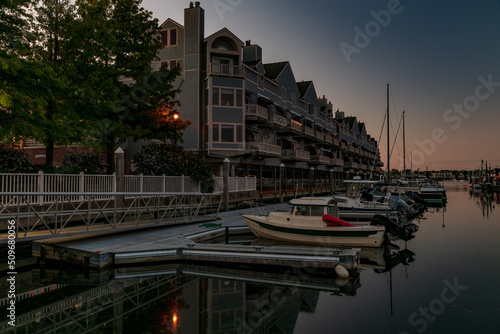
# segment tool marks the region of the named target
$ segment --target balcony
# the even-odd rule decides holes
[[[210,63],[209,66],[209,75],[228,76],[233,76],[242,77],[244,73],[243,71],[243,67],[238,65],[218,64],[214,63]]]
[[[285,149],[287,150],[282,150],[282,159],[293,160],[310,161],[310,154],[308,151],[304,151],[299,149],[294,150],[290,149]]]
[[[247,104],[246,107],[246,113],[247,119],[251,119],[263,121],[267,121],[269,116],[269,114],[268,109],[265,108],[261,106],[253,104]]]
[[[333,136],[332,138],[331,134],[325,134],[324,137],[324,141],[330,144],[333,144]]]
[[[344,165],[344,159],[342,158],[333,158],[330,160],[332,160],[331,164],[333,164],[335,166],[343,167]]]
[[[351,145],[347,145],[346,147],[345,145],[345,153],[352,154],[354,153],[354,147],[350,146]]]
[[[302,124],[300,122],[293,120],[291,120],[291,129],[295,131],[296,132],[301,133],[302,131]]]
[[[365,170],[369,170],[368,165],[366,164],[360,164],[360,169]]]
[[[330,158],[326,156],[318,155],[314,155],[310,156],[310,161],[314,163],[325,164],[325,165],[330,163]]]
[[[355,162],[344,162],[344,167],[349,168],[359,169],[359,164]]]
[[[288,126],[288,122],[287,118],[276,114],[272,117],[272,122],[276,125],[284,127],[286,127]]]
[[[309,136],[311,137],[315,137],[315,132],[313,128],[306,126],[304,128],[304,134]]]
[[[247,152],[256,153],[261,155],[272,156],[280,157],[281,155],[281,147],[279,146],[265,143],[255,142],[247,142],[246,144],[246,148]]]

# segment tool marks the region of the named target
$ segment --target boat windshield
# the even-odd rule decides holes
[[[314,206],[302,205],[298,205],[294,207],[294,214],[297,216],[323,216],[324,212],[324,207],[322,206]],[[330,209],[330,206],[328,206],[328,209]]]

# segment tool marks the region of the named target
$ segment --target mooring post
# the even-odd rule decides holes
[[[314,183],[314,176],[315,178],[314,171],[314,167],[311,167],[310,170],[310,196],[314,196],[314,188],[315,184]]]
[[[124,176],[125,172],[125,157],[123,149],[120,147],[114,152],[115,166],[116,188],[116,193],[123,193],[125,190],[125,180]],[[124,196],[119,196],[115,195],[115,219],[114,221],[115,225],[122,220],[121,212],[119,213],[116,211],[122,208],[124,201]]]
[[[283,194],[284,174],[284,168],[285,166],[282,162],[280,165],[280,183],[279,187],[280,195],[280,203],[284,203]]]
[[[330,169],[330,192],[333,196],[334,188],[334,173],[333,169]]]
[[[230,160],[226,157],[223,162],[223,195],[224,207],[224,211],[229,211],[229,174],[230,168],[229,170],[230,164]]]

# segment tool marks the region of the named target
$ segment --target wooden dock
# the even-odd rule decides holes
[[[88,235],[72,236],[33,241],[33,255],[40,258],[42,264],[47,260],[59,261],[92,269],[99,269],[111,267],[160,263],[178,262],[187,263],[221,263],[237,265],[308,267],[332,269],[339,264],[343,265],[346,269],[356,269],[360,258],[359,250],[312,247],[279,247],[255,245],[213,244],[202,242],[212,238],[247,233],[251,233],[241,218],[240,213],[247,213],[248,209],[223,213],[218,221],[209,225],[189,224],[175,226],[148,228],[131,231],[117,231]],[[288,207],[284,204],[281,209]]]

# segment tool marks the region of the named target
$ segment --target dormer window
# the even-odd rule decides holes
[[[226,51],[235,51],[235,49],[233,45],[228,41],[224,39],[219,38],[212,44],[212,48],[214,49]]]
[[[167,46],[176,46],[177,44],[177,28],[171,28],[173,29],[168,29],[161,31],[161,41],[162,45]]]

